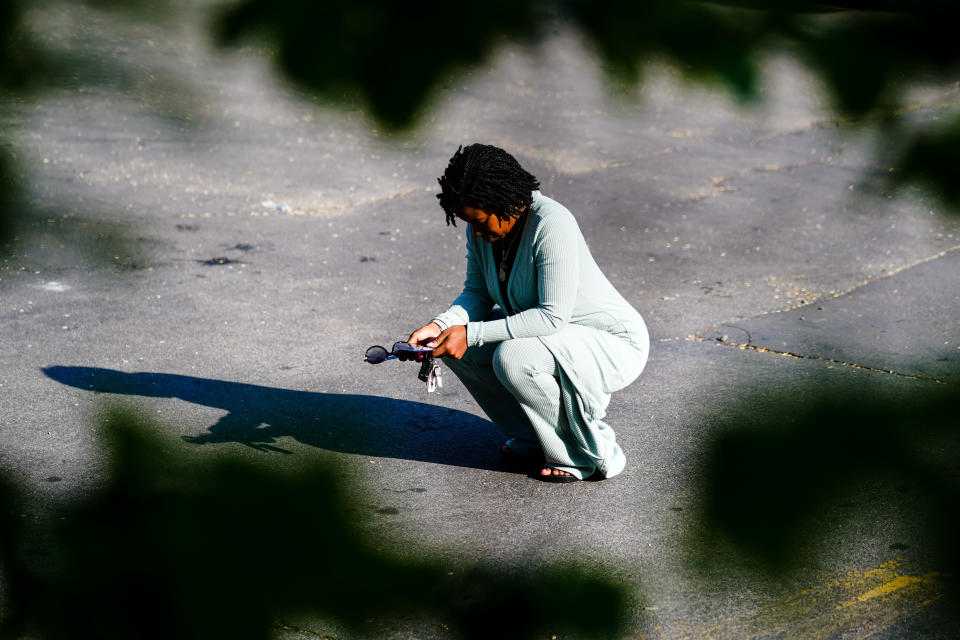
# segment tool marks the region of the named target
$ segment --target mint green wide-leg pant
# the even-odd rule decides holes
[[[534,453],[542,448],[547,465],[569,472],[579,478],[588,477],[598,470],[609,478],[624,469],[625,458],[612,429],[601,420],[612,391],[625,387],[638,376],[646,361],[646,351],[636,348],[623,338],[591,328],[569,325],[560,332],[545,338],[521,338],[469,348],[461,360],[445,359],[445,364],[462,382],[479,405],[500,431],[509,437],[508,445],[519,453]],[[559,351],[575,363],[575,384],[553,354]],[[584,411],[583,393],[589,393],[592,411]]]

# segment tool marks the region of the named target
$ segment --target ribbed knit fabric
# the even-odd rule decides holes
[[[594,261],[573,216],[565,207],[535,191],[520,245],[508,285],[510,305],[519,312],[506,318],[499,310],[490,313],[495,304],[503,308],[491,246],[467,228],[467,275],[463,290],[450,308],[432,319],[443,328],[459,324],[467,326],[468,352],[459,363],[448,359],[448,364],[503,433],[526,440],[538,439],[543,447],[548,463],[582,478],[598,470],[609,478],[622,470],[626,461],[611,428],[602,421],[611,393],[628,385],[641,373],[648,355],[649,341],[645,324],[635,309],[614,289]]]

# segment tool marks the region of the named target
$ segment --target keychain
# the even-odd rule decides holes
[[[402,361],[413,361],[422,364],[418,373],[418,379],[426,382],[428,392],[434,392],[438,388],[442,388],[441,368],[434,358],[430,347],[413,347],[403,341],[395,343],[390,351],[379,345],[368,348],[364,356],[364,361],[370,364],[378,364],[391,359],[398,359]]]
[[[434,364],[428,376],[427,383],[427,391],[430,393],[434,392],[438,388],[442,388],[442,371],[439,365]]]

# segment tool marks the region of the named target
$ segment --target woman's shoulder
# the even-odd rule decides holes
[[[531,207],[531,212],[540,225],[553,226],[564,226],[572,224],[576,225],[575,219],[572,213],[562,204],[544,195],[538,191],[534,191]]]
[[[536,215],[546,216],[555,215],[572,215],[566,207],[557,201],[543,194],[538,190],[532,191],[531,211]]]
[[[566,238],[565,242],[580,237],[579,225],[571,212],[562,204],[535,191],[531,211],[533,215],[532,223],[534,228],[533,235],[534,243],[549,242],[548,238]]]

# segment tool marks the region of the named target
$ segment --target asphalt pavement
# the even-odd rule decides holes
[[[623,96],[606,88],[600,69],[574,33],[561,30],[538,49],[509,48],[445,86],[414,133],[391,138],[358,109],[319,105],[279,81],[256,51],[216,52],[185,19],[176,38],[87,9],[70,8],[32,17],[52,40],[109,54],[130,75],[69,86],[5,108],[2,125],[25,173],[31,226],[0,266],[0,462],[44,502],[91,491],[105,473],[94,419],[104,402],[124,401],[155,420],[185,456],[227,452],[276,466],[334,459],[362,489],[360,526],[397,554],[425,550],[456,563],[548,564],[576,558],[602,568],[646,594],[634,616],[629,638],[853,637],[952,637],[940,623],[944,571],[924,549],[920,522],[899,516],[908,497],[880,492],[848,529],[820,532],[818,561],[775,584],[738,573],[708,588],[689,570],[684,545],[700,452],[712,418],[749,396],[759,413],[777,412],[746,390],[777,393],[812,381],[902,400],[960,383],[960,220],[923,192],[885,187],[884,138],[871,122],[840,121],[813,77],[787,56],[766,61],[762,101],[740,105],[721,89],[685,84],[668,65],[653,64],[636,91]],[[572,210],[600,267],[647,321],[652,338],[650,362],[638,381],[615,395],[607,414],[629,459],[625,473],[609,481],[551,485],[504,465],[498,456],[500,437],[451,373],[438,393],[428,395],[413,366],[392,361],[375,367],[360,362],[365,347],[401,340],[455,298],[464,276],[462,228],[447,227],[435,199],[436,179],[458,145],[479,141],[506,147],[542,182],[542,191]],[[918,85],[904,119],[932,121],[960,109],[960,88]],[[331,622],[304,619],[277,629],[278,637],[348,637]],[[371,633],[384,637],[444,637],[444,630],[402,621]],[[303,425],[319,412],[335,427],[321,433]],[[199,380],[208,393],[178,393],[185,380]]]

